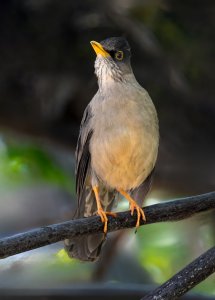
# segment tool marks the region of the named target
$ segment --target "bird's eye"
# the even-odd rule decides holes
[[[115,58],[120,61],[123,60],[124,56],[123,51],[117,51],[115,54]]]

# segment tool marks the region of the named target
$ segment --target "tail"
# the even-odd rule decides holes
[[[76,259],[83,261],[93,261],[97,260],[100,254],[102,246],[105,240],[105,234],[101,233],[86,236],[82,236],[71,239],[66,239],[64,243],[65,245],[65,249],[69,256]],[[77,211],[74,218],[76,219],[90,216],[96,213],[97,210],[96,201],[92,188],[86,187],[82,194]],[[110,211],[113,205],[114,201],[115,193],[112,191],[108,191],[104,188],[100,190],[100,199],[102,199],[102,204],[105,211]]]

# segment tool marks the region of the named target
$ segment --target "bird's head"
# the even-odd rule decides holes
[[[114,81],[123,81],[126,75],[133,73],[130,64],[130,60],[131,54],[130,47],[127,41],[124,37],[112,37],[104,40],[99,43],[95,41],[91,41],[92,46],[97,55],[95,66],[95,72],[100,82],[101,81],[113,80]]]

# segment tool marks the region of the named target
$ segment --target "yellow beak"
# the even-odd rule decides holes
[[[90,42],[93,48],[97,55],[99,55],[99,54],[104,57],[106,57],[110,56],[110,54],[104,50],[104,49],[101,44],[95,41],[92,41]]]

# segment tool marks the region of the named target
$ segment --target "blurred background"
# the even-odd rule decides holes
[[[81,119],[84,109],[96,91],[97,85],[94,69],[95,54],[89,43],[92,39],[98,41],[111,36],[126,36],[132,48],[132,66],[137,79],[147,90],[151,96],[157,109],[160,123],[160,145],[158,162],[155,174],[153,188],[146,201],[146,205],[178,197],[204,193],[214,190],[215,182],[215,104],[214,100],[215,86],[214,58],[215,48],[215,4],[213,0],[198,1],[190,0],[107,0],[99,1],[87,0],[83,1],[31,0],[7,0],[0,3],[0,237],[6,236],[40,226],[68,220],[72,217],[76,204],[74,170],[74,153]],[[35,289],[72,287],[77,284],[88,288],[101,283],[124,287],[128,285],[146,287],[162,283],[215,243],[215,221],[213,212],[176,223],[156,224],[140,228],[136,234],[131,230],[111,234],[103,252],[103,257],[96,263],[82,263],[69,259],[63,251],[63,242],[25,253],[0,261],[0,289],[22,288]],[[194,289],[199,293],[211,295],[215,295],[215,275],[211,277]],[[116,210],[125,210],[129,208],[122,202]]]

